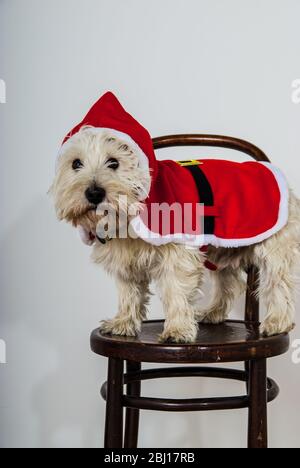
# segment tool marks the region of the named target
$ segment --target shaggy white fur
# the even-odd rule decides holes
[[[271,335],[289,331],[294,327],[295,318],[293,293],[295,285],[294,268],[299,264],[300,246],[300,203],[291,191],[288,223],[281,231],[263,242],[248,247],[236,248],[209,248],[207,256],[220,267],[213,275],[215,279],[215,292],[212,304],[207,310],[201,310],[199,295],[202,285],[206,254],[200,252],[198,248],[188,249],[183,245],[172,244],[153,246],[139,239],[117,237],[104,244],[96,238],[92,255],[94,262],[99,263],[116,278],[119,294],[119,310],[116,317],[101,324],[103,332],[118,335],[134,336],[140,329],[142,321],[146,318],[150,293],[149,284],[153,280],[158,284],[166,318],[164,331],[160,340],[176,342],[193,342],[197,334],[197,321],[216,324],[226,320],[236,297],[245,289],[245,271],[249,265],[254,264],[260,269],[260,284],[257,292],[265,302],[267,313],[261,329],[264,334]],[[58,218],[67,221],[96,236],[97,226],[103,217],[86,198],[86,190],[94,184],[104,189],[106,194],[104,203],[112,205],[120,218],[123,213],[128,213],[128,207],[132,204],[138,204],[146,193],[150,183],[148,171],[140,167],[138,155],[128,142],[121,140],[109,131],[95,132],[88,128],[84,128],[70,139],[59,158],[56,176],[51,190],[54,196]],[[118,162],[117,170],[108,164],[112,157]],[[127,197],[127,203],[119,204],[120,196]],[[74,161],[78,161],[82,164],[74,169]]]

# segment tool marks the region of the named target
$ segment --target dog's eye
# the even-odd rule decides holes
[[[114,170],[117,170],[119,166],[119,162],[115,158],[112,158],[108,159],[107,163],[106,163],[108,167]]]
[[[73,161],[72,166],[73,170],[77,171],[81,169],[83,166],[83,164],[81,160],[79,159],[77,159]]]

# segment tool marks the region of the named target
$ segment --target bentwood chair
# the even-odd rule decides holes
[[[236,321],[230,320],[220,325],[199,324],[199,330],[196,342],[192,344],[163,344],[157,340],[163,328],[163,321],[148,321],[144,323],[138,336],[134,338],[101,335],[100,330],[95,330],[91,337],[91,347],[95,353],[108,358],[108,378],[101,391],[102,396],[106,401],[105,448],[137,448],[140,410],[165,411],[200,411],[248,409],[248,448],[268,448],[267,419],[267,404],[275,399],[279,393],[279,387],[273,380],[267,377],[267,359],[284,354],[289,348],[289,337],[287,333],[271,337],[261,337],[259,330],[259,301],[254,294],[259,282],[259,272],[254,266],[250,266],[247,272],[248,278],[245,309],[245,321]],[[146,380],[177,377],[207,377],[243,381],[246,385],[245,395],[219,398],[167,399],[141,396],[141,382]],[[202,135],[176,135],[156,138],[152,141],[155,149],[178,146],[211,146],[228,148],[240,151],[249,155],[258,161],[268,161],[267,156],[257,147],[245,141],[231,137]],[[245,371],[216,367],[202,367],[198,365],[229,363],[245,362]],[[142,363],[168,363],[180,365],[175,368],[142,369]],[[123,435],[123,409],[126,408],[125,435]],[[186,364],[197,364],[197,366],[183,366]],[[124,373],[124,363],[126,363],[126,373]],[[126,384],[126,394],[122,391]]]

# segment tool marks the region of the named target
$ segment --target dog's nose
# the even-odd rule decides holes
[[[103,188],[96,185],[93,185],[86,190],[85,194],[86,198],[91,204],[98,205],[103,201],[106,195],[106,193],[104,189]]]

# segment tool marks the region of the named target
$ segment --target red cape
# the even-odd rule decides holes
[[[156,245],[161,245],[173,242],[194,246],[211,245],[218,247],[237,247],[246,246],[261,242],[276,233],[286,225],[288,218],[288,207],[289,191],[283,175],[278,169],[268,163],[250,162],[241,163],[219,160],[208,159],[185,165],[179,164],[173,161],[162,161],[157,163],[157,173],[148,198],[145,204],[145,210],[131,224],[135,233],[147,242]],[[173,213],[170,217],[170,205],[174,206]],[[197,225],[196,220],[200,216],[202,223]],[[199,212],[199,204],[203,204],[202,208]],[[160,217],[158,211],[163,213]]]

